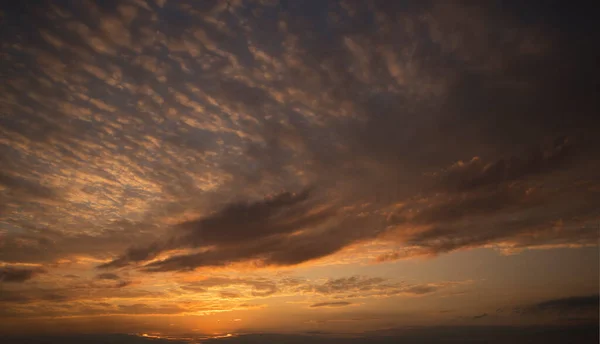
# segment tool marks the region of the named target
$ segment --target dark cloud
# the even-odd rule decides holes
[[[99,280],[114,281],[117,283],[113,285],[110,287],[119,288],[123,288],[128,286],[132,284],[133,282],[129,280],[125,280],[121,278],[122,277],[118,275],[113,273],[102,273],[96,275],[96,279]]]
[[[120,251],[125,250],[130,242],[140,242],[149,241],[154,238],[144,231],[140,230],[141,224],[123,224],[113,223],[114,229],[102,231],[96,234],[86,233],[66,233],[43,226],[30,226],[20,221],[15,223],[10,223],[9,228],[21,228],[17,231],[10,231],[0,239],[0,259],[6,262],[15,263],[25,262],[27,263],[54,262],[66,256],[80,255],[104,256],[107,251]],[[148,224],[142,226],[150,230],[156,229],[156,225]]]
[[[0,282],[11,283],[22,283],[27,281],[35,277],[35,276],[46,272],[44,269],[38,268],[28,268],[8,266],[2,266],[0,269]]]
[[[120,278],[117,274],[111,273],[101,273],[96,276],[97,279],[112,280],[119,280]]]
[[[493,214],[510,208],[519,206],[527,202],[524,198],[525,190],[519,189],[498,188],[489,192],[485,192],[470,194],[462,194],[445,198],[439,203],[430,205],[420,210],[409,219],[403,216],[406,212],[410,212],[411,208],[400,210],[398,214],[391,219],[392,223],[397,224],[401,224],[409,222],[413,224],[426,224],[447,223],[461,220],[465,218],[471,218],[487,214]]]
[[[111,262],[101,265],[100,269],[123,266],[129,263],[144,261],[155,257],[158,253],[175,248],[207,248],[200,253],[180,255],[146,264],[144,268],[149,271],[187,270],[204,266],[218,266],[235,262],[256,259],[267,265],[293,265],[330,254],[342,248],[348,244],[373,233],[361,233],[362,228],[344,227],[351,221],[343,219],[341,223],[334,207],[309,198],[311,192],[305,191],[297,194],[283,193],[266,200],[253,203],[238,203],[229,205],[213,214],[195,221],[183,223],[174,230],[174,236],[145,248],[132,248],[123,256]],[[345,238],[340,238],[336,235],[343,229],[346,233]],[[322,227],[329,221],[336,221],[333,225]]]
[[[511,166],[523,166],[531,164],[545,165],[542,161],[550,161],[557,155],[540,153],[537,158],[529,159],[527,164],[498,162],[486,164],[477,159],[464,163],[456,163],[439,177],[448,188],[446,192],[434,191],[424,192],[418,197],[406,202],[388,218],[390,224],[397,227],[396,235],[411,248],[379,258],[383,261],[403,258],[411,255],[444,253],[457,249],[504,243],[507,249],[517,249],[541,245],[596,245],[597,229],[593,224],[600,214],[591,204],[600,201],[599,193],[592,191],[591,171],[585,171],[586,167],[567,168],[553,172],[546,171],[547,175],[534,175],[542,172],[533,168],[519,171]],[[417,228],[410,231],[403,233],[404,228]],[[572,180],[569,174],[579,176]],[[588,166],[594,171],[597,166]],[[510,177],[511,173],[520,177]]]
[[[126,265],[130,262],[137,262],[156,257],[156,255],[164,250],[163,245],[156,243],[154,243],[149,246],[145,247],[133,247],[129,248],[125,254],[121,257],[110,262],[106,263],[100,265],[99,268],[108,268],[121,267]]]
[[[153,292],[140,289],[122,288],[125,286],[119,286],[122,282],[114,286],[98,285],[86,283],[68,285],[61,288],[22,288],[18,290],[4,290],[0,296],[0,303],[13,304],[39,305],[42,309],[46,304],[51,304],[78,301],[82,302],[99,301],[114,297],[122,299],[132,299],[141,298],[156,299],[167,295],[162,292]]]
[[[589,295],[587,296],[577,296],[550,300],[531,305],[520,307],[513,309],[513,312],[519,314],[544,315],[557,315],[563,317],[578,317],[585,316],[593,318],[598,317],[600,304],[600,295]]]
[[[309,196],[309,190],[296,194],[284,193],[267,200],[254,203],[241,203],[229,205],[214,215],[194,221],[181,224],[181,228],[185,233],[180,241],[189,242],[192,246],[223,244],[234,244],[252,239],[259,239],[280,234],[286,234],[321,222],[331,216],[329,212],[310,214],[310,205],[305,203]]]
[[[52,189],[42,185],[34,181],[28,180],[24,178],[10,175],[0,172],[0,185],[8,189],[9,193],[13,197],[21,198],[27,201],[27,200],[55,201],[60,199],[60,196]]]
[[[359,276],[347,277],[334,279],[330,279],[320,285],[310,286],[313,291],[324,294],[330,294],[351,291],[367,291],[376,289],[382,286],[385,287],[385,279],[381,278],[370,278]]]
[[[403,282],[396,282],[382,278],[373,278],[362,276],[345,277],[333,279],[329,279],[321,283],[301,283],[293,288],[300,292],[336,296],[336,298],[386,297],[401,295],[425,295],[437,292],[444,289],[460,285],[460,282],[446,282],[434,284],[429,284],[425,283],[419,284],[415,284]]]
[[[524,158],[514,156],[507,159],[502,159],[492,163],[484,163],[478,158],[474,158],[470,161],[457,163],[444,172],[440,179],[441,185],[453,191],[467,191],[490,185],[494,186],[503,183],[526,178],[535,174],[546,173],[561,167],[573,158],[578,147],[567,137],[560,137],[555,140],[551,146],[545,149],[541,148],[534,151],[528,156]]]
[[[124,281],[119,281],[115,287],[118,288],[122,288],[128,286],[132,284],[132,281],[122,280]]]
[[[488,315],[487,313],[482,313],[484,314],[477,315],[472,317],[472,319],[476,320],[477,319],[481,319],[489,316]]]
[[[242,296],[239,293],[231,291],[222,291],[218,294],[221,298],[230,299],[239,298]]]
[[[0,298],[0,302],[5,303],[29,304],[42,301],[43,302],[64,302],[69,301],[73,299],[72,295],[69,295],[66,290],[21,290],[17,291],[5,290]]]
[[[557,312],[576,310],[576,311],[583,310],[592,310],[597,309],[600,304],[600,299],[599,295],[592,295],[588,296],[584,296],[572,297],[547,301],[538,304],[533,307],[536,309],[542,311],[559,311]]]
[[[407,288],[405,292],[418,295],[422,295],[432,293],[436,291],[440,288],[439,286],[429,285],[417,285],[419,286],[415,286]]]
[[[325,302],[315,303],[310,305],[311,308],[324,307],[342,307],[352,305],[352,303],[348,302],[340,301],[336,301],[338,302]]]
[[[185,310],[176,305],[162,305],[157,307],[155,306],[139,303],[138,304],[126,305],[121,305],[118,307],[119,313],[128,314],[175,314],[180,313]]]

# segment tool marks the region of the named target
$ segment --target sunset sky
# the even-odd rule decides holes
[[[245,1],[114,0],[108,1],[2,1],[0,16],[0,334],[99,333],[193,334],[211,336],[247,333],[365,333],[390,329],[436,326],[573,326],[598,322],[600,200],[599,37],[593,9],[556,1]]]

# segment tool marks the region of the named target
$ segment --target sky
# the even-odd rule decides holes
[[[158,337],[185,333],[218,338],[223,335],[325,333],[351,335],[421,328],[574,328],[598,323],[599,286],[600,170],[598,35],[591,5],[552,1],[259,1],[110,0],[1,2],[0,13],[0,334],[142,333]]]

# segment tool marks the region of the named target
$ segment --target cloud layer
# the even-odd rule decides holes
[[[511,254],[526,249],[598,246],[600,152],[597,89],[597,36],[590,8],[496,2],[392,1],[334,1],[302,3],[291,1],[120,1],[3,4],[0,9],[1,55],[0,124],[0,282],[10,286],[4,299],[22,300],[14,314],[36,314],[27,302],[91,297],[83,292],[64,293],[66,286],[80,285],[110,299],[131,292],[143,299],[73,312],[79,314],[178,313],[223,310],[212,303],[192,306],[183,311],[139,296],[151,294],[143,285],[160,273],[196,271],[211,277],[215,270],[233,268],[242,272],[284,269],[300,265],[341,263],[350,254],[353,262],[376,263],[485,247]],[[322,284],[304,284],[293,290],[343,298],[355,292],[368,292],[371,297],[430,294],[448,286],[445,282],[392,286],[375,278],[332,279]],[[283,288],[277,283],[241,278],[227,283],[250,291],[218,290],[232,309],[243,308],[235,299],[274,296]],[[210,278],[182,288],[210,289]],[[313,305],[340,305],[346,301],[318,300]]]

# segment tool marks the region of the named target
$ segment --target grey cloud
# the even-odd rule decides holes
[[[79,255],[105,256],[107,252],[125,250],[129,242],[147,242],[154,238],[140,230],[141,224],[129,224],[125,225],[113,223],[113,229],[101,231],[95,235],[89,232],[77,233],[66,233],[48,228],[44,226],[40,228],[30,226],[20,221],[15,223],[10,223],[11,227],[20,229],[13,232],[9,231],[0,242],[0,259],[7,262],[16,263],[21,262],[32,263],[53,262],[66,256]],[[142,224],[147,229],[155,228],[154,224]]]
[[[462,284],[454,282],[411,284],[413,283],[397,282],[378,277],[372,278],[361,276],[353,276],[334,279],[329,279],[322,283],[303,283],[293,288],[300,292],[324,295],[331,295],[337,298],[385,297],[404,295],[423,295],[430,294]]]
[[[596,294],[597,295],[576,296],[550,300],[544,301],[536,304],[519,307],[513,309],[513,313],[524,314],[531,314],[536,315],[551,314],[563,316],[586,316],[597,317],[600,304],[600,296]]]
[[[470,162],[455,164],[442,174],[440,184],[449,189],[455,191],[466,191],[490,185],[496,185],[507,182],[525,178],[533,175],[551,171],[561,167],[574,157],[575,152],[579,147],[573,142],[573,138],[563,137],[556,138],[552,145],[545,149],[541,148],[537,149],[526,158],[522,158],[514,156],[507,159],[502,159],[492,163],[486,164],[478,158],[473,158]]]
[[[181,224],[181,229],[186,232],[181,240],[183,242],[189,242],[193,245],[234,244],[256,238],[258,239],[278,234],[285,234],[321,222],[331,214],[327,213],[313,215],[309,214],[310,209],[306,203],[309,196],[309,191],[305,191],[296,195],[285,193],[278,195],[272,199],[246,204],[242,203],[229,205],[214,215],[194,221]]]
[[[314,291],[319,293],[328,294],[352,291],[368,291],[385,285],[385,280],[382,278],[369,278],[357,276],[348,277],[335,279],[331,279],[322,284],[311,287]]]
[[[592,223],[600,214],[591,204],[599,202],[599,194],[590,190],[591,177],[597,166],[574,166],[536,176],[526,174],[537,172],[521,170],[519,177],[507,177],[513,169],[501,163],[491,164],[482,169],[472,166],[485,166],[478,160],[464,164],[455,165],[449,168],[461,171],[453,175],[453,182],[445,175],[442,179],[446,185],[452,185],[452,191],[442,192],[438,190],[425,192],[420,197],[408,201],[388,218],[388,223],[398,228],[396,232],[402,242],[409,247],[404,253],[400,251],[380,257],[381,261],[397,259],[420,254],[433,255],[463,248],[475,247],[502,242],[515,249],[547,244],[552,245],[576,244],[581,245],[596,245],[597,231]],[[542,166],[556,155],[548,154],[531,160]],[[579,182],[564,177],[569,174],[577,175]],[[404,234],[402,228],[419,228]],[[551,232],[550,228],[562,228],[563,230]]]
[[[124,281],[119,281],[116,285],[115,287],[118,288],[123,288],[132,284],[132,281],[122,280]]]
[[[138,303],[140,304],[126,305],[119,305],[119,312],[126,314],[178,314],[186,310],[175,305],[162,305],[157,307],[150,305],[144,304]]]
[[[353,304],[349,302],[340,301],[336,302],[325,302],[315,303],[310,305],[311,308],[324,307],[342,307],[351,305]]]
[[[164,249],[163,246],[157,243],[154,243],[149,246],[145,247],[132,247],[128,249],[124,255],[110,262],[99,265],[99,268],[109,268],[122,267],[126,265],[131,262],[136,262],[154,258],[158,254]]]
[[[252,291],[252,296],[257,297],[264,297],[275,294],[278,290],[274,287],[268,286],[262,286],[260,287],[255,287],[255,290]]]
[[[194,254],[173,256],[164,260],[154,262],[144,265],[144,271],[155,272],[177,270],[184,271],[194,269],[198,267],[221,266],[231,263],[256,259],[260,261],[265,265],[274,265],[278,266],[293,265],[332,254],[359,238],[350,237],[342,238],[337,236],[342,227],[337,227],[328,232],[304,233],[294,236],[280,236],[265,238],[259,241],[251,242],[234,247],[225,247]],[[320,245],[315,245],[316,241]]]
[[[28,304],[41,301],[52,302],[65,302],[73,299],[72,295],[68,295],[65,290],[21,290],[17,291],[5,290],[0,298],[0,302],[3,303],[14,304],[12,303],[21,304]]]
[[[432,293],[438,290],[439,288],[438,286],[426,285],[420,285],[418,286],[410,287],[406,289],[406,292],[418,295],[420,295]]]
[[[415,224],[431,224],[458,221],[464,218],[471,218],[477,216],[496,213],[514,207],[521,206],[527,203],[525,199],[525,190],[513,190],[506,188],[498,188],[489,192],[485,192],[470,194],[463,194],[455,196],[451,196],[437,204],[430,205],[422,209],[413,209],[409,207],[402,209],[394,216],[389,220],[395,224],[400,224],[408,222]],[[410,211],[411,215],[410,219],[406,217]],[[414,216],[412,210],[418,210]]]
[[[250,108],[258,110],[263,106],[269,105],[267,104],[273,101],[269,95],[262,89],[255,87],[251,87],[235,80],[223,80],[219,83],[217,94],[221,96],[226,101],[231,104],[237,104],[239,103]]]
[[[58,201],[61,197],[54,189],[44,186],[34,181],[31,181],[21,177],[17,177],[0,172],[0,185],[6,187],[10,192],[13,197],[21,198],[25,200],[43,200]]]
[[[236,292],[230,291],[221,291],[219,294],[221,298],[225,298],[229,299],[236,298],[240,298],[241,296],[242,295]]]
[[[60,303],[76,301],[100,301],[107,298],[116,297],[124,299],[147,298],[155,299],[156,298],[165,297],[166,294],[161,292],[152,292],[140,289],[136,290],[117,285],[108,287],[86,283],[80,284],[68,285],[61,288],[35,288],[37,289],[22,288],[18,290],[4,290],[0,296],[0,304],[4,303],[9,304],[26,304],[47,303]]]
[[[309,198],[311,192],[305,191],[298,194],[282,193],[268,200],[251,203],[238,203],[227,206],[221,210],[204,218],[179,225],[174,231],[174,236],[162,243],[158,242],[146,248],[132,248],[123,256],[99,267],[104,268],[123,266],[128,263],[144,261],[154,257],[160,252],[174,248],[203,247],[208,249],[200,253],[180,255],[146,264],[144,268],[149,271],[187,270],[205,266],[218,266],[244,260],[258,259],[269,265],[291,265],[328,255],[365,236],[374,234],[360,233],[362,229],[346,228],[347,233],[344,238],[336,237],[345,222],[337,223],[332,227],[320,227],[328,221],[334,220],[337,210],[331,206],[320,204]],[[320,245],[313,245],[318,241]]]
[[[112,280],[119,280],[120,278],[117,274],[111,273],[101,273],[96,276],[97,279]]]
[[[129,280],[125,280],[120,277],[119,275],[112,273],[102,273],[96,275],[96,279],[101,280],[115,281],[117,283],[112,286],[112,287],[117,288],[123,288],[128,286],[132,284],[133,282]]]
[[[35,277],[35,276],[46,272],[44,269],[38,268],[27,268],[11,266],[2,266],[0,269],[0,282],[11,283],[22,283],[27,281]]]

